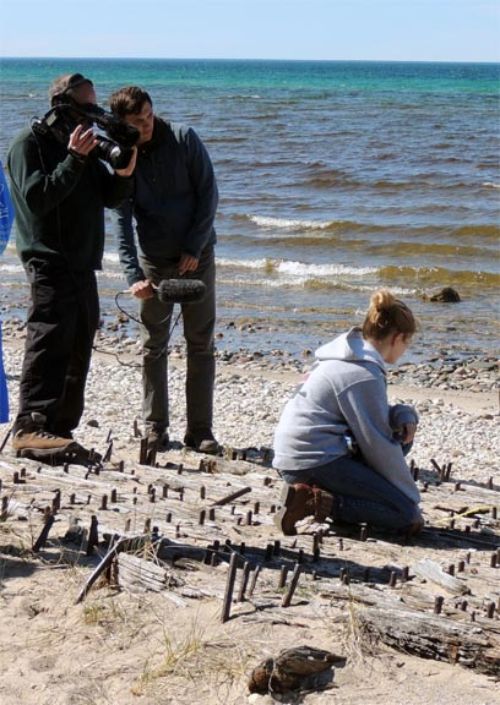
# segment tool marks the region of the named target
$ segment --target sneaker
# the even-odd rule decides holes
[[[184,443],[186,447],[196,451],[196,452],[215,455],[219,452],[220,447],[211,430],[212,429],[202,429],[192,432],[188,431],[184,438]]]
[[[282,506],[281,510],[275,515],[274,521],[277,527],[286,535],[296,535],[295,523],[309,516],[313,516],[317,522],[324,522],[327,517],[332,516],[332,512],[334,501],[333,495],[317,487],[300,483],[292,485],[285,485],[283,489],[281,498]]]
[[[147,441],[148,451],[154,449],[158,452],[165,452],[169,450],[170,444],[168,432],[163,429],[158,429],[153,427],[148,430],[146,435]]]

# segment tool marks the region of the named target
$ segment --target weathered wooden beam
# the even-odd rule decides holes
[[[221,618],[222,624],[229,620],[231,608],[232,599],[236,576],[238,560],[238,556],[236,553],[232,553],[229,566],[224,597],[223,602]]]
[[[391,610],[384,607],[372,607],[360,609],[356,612],[356,618],[365,633],[400,651],[416,654],[421,657],[459,664],[492,675],[500,675],[500,638],[498,633],[477,629],[471,630],[469,623],[463,623],[433,614],[401,609],[396,602]]]
[[[293,572],[289,587],[287,593],[283,596],[282,603],[282,607],[286,608],[290,605],[301,574],[302,569],[301,564],[297,563]]]
[[[229,503],[242,496],[252,491],[252,487],[247,486],[241,489],[223,497],[217,501],[213,502],[211,506],[222,506]]]
[[[172,579],[167,570],[163,567],[143,558],[134,555],[130,555],[122,551],[117,557],[118,569],[118,584],[132,591],[141,590],[141,591],[148,590],[158,592],[167,588],[169,583],[177,585],[177,581],[171,582]]]
[[[35,553],[39,552],[44,546],[46,542],[51,528],[54,523],[55,519],[54,513],[51,511],[46,514],[44,525],[38,538],[32,548],[32,551]]]
[[[79,604],[85,597],[94,583],[107,567],[116,555],[125,539],[119,539],[110,549],[102,559],[100,563],[89,577],[82,588],[74,604]]]
[[[469,591],[465,582],[444,572],[437,562],[427,559],[423,559],[412,566],[413,572],[421,578],[423,578],[443,587],[449,591],[456,594],[464,594]]]

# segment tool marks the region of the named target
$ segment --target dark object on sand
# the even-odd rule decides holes
[[[97,466],[101,463],[102,459],[101,455],[92,449],[88,450],[75,441],[60,449],[46,449],[26,448],[17,452],[18,457],[34,460],[48,465],[55,466],[69,464],[76,464],[91,468]]]
[[[252,672],[248,685],[250,692],[264,694],[269,692],[282,693],[311,687],[311,677],[330,670],[334,665],[339,666],[345,665],[346,659],[327,651],[307,646],[302,646],[282,651],[276,659],[268,658],[261,662]]]
[[[435,293],[431,295],[424,294],[423,299],[432,302],[457,303],[461,301],[460,296],[456,290],[451,287],[444,287]]]

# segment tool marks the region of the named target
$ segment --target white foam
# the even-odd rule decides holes
[[[483,181],[482,186],[490,188],[498,189],[500,188],[500,184],[493,182],[484,182]]]
[[[362,276],[375,273],[379,270],[374,267],[350,267],[339,264],[326,264],[322,265],[312,264],[307,264],[299,262],[289,261],[282,261],[277,265],[277,270],[281,273],[311,277],[347,276]]]
[[[351,267],[340,264],[310,264],[294,261],[266,259],[244,260],[237,259],[233,260],[224,258],[217,258],[217,265],[223,267],[230,267],[244,269],[262,269],[296,277],[312,278],[336,276],[362,276],[375,273],[379,270],[374,267]]]
[[[314,230],[331,228],[335,223],[331,221],[318,221],[291,219],[277,218],[262,216],[249,216],[249,220],[260,227],[268,229],[284,229],[292,231]]]
[[[274,264],[273,260],[267,259],[243,260],[238,259],[216,258],[216,265],[222,267],[229,267],[247,269],[259,269],[274,268]]]

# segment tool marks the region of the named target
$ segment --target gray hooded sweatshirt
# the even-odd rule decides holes
[[[401,404],[390,406],[387,397],[385,363],[378,351],[364,339],[360,328],[354,328],[319,348],[315,354],[317,362],[305,381],[286,405],[274,435],[274,468],[281,470],[302,470],[324,465],[349,454],[346,435],[353,435],[364,461],[378,472],[417,504],[420,496],[404,457],[401,445],[397,438],[398,429],[405,423],[418,423],[418,416],[412,407]]]

